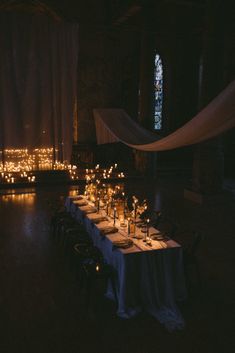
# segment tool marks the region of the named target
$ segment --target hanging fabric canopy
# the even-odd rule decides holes
[[[146,151],[161,151],[175,149],[181,147],[198,143],[209,139],[215,137],[231,128],[235,127],[235,81],[233,81],[208,105],[192,119],[180,128],[166,137],[162,138],[151,132],[143,128],[130,118],[124,110],[120,109],[93,109],[96,127],[97,143],[100,144],[116,142],[120,141],[136,149]]]

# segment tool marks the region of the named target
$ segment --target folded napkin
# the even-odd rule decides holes
[[[96,224],[101,223],[99,222],[107,221],[107,219],[104,215],[103,217],[99,217],[91,218],[91,221]]]
[[[84,206],[80,207],[81,210],[82,211],[86,214],[93,213],[97,212],[97,209],[95,207],[91,206]]]
[[[83,213],[87,214],[96,213],[97,211],[97,209],[95,208],[91,208],[83,211],[85,212]]]
[[[152,234],[150,233],[152,241],[153,240],[157,240],[159,241],[168,240],[170,239],[166,234],[162,233],[152,233]]]
[[[117,248],[125,248],[123,249],[131,247],[133,245],[133,241],[130,239],[121,239],[123,240],[113,241],[113,246]]]
[[[119,232],[118,231],[118,229],[116,227],[112,226],[109,226],[105,227],[99,228],[101,233],[101,235],[105,235],[115,233]]]
[[[79,206],[83,206],[88,205],[87,201],[83,200],[74,200],[73,203]]]
[[[74,196],[69,196],[70,199],[75,200],[80,200],[84,199],[84,197],[80,195],[76,196],[78,195]]]

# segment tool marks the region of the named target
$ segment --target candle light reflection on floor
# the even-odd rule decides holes
[[[1,197],[1,201],[5,203],[9,203],[22,204],[30,206],[34,204],[35,203],[36,193],[34,192],[30,192],[28,193],[15,193],[3,195]]]

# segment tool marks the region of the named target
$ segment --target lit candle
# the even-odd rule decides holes
[[[123,210],[124,220],[125,218],[125,207],[126,203],[125,194],[126,193],[122,192],[123,200]]]
[[[116,207],[114,207],[114,226],[116,222]]]
[[[130,234],[130,217],[128,217],[128,237]]]
[[[136,221],[137,211],[137,202],[138,202],[135,198],[134,203],[134,217]]]
[[[100,198],[98,196],[97,201],[97,209],[99,213],[100,210]]]
[[[148,219],[146,220],[147,224],[147,240],[149,240],[149,225],[150,219]]]

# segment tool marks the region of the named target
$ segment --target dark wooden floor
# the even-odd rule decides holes
[[[184,180],[172,178],[153,182],[137,180],[127,183],[126,189],[138,196],[147,197],[155,209],[161,209],[177,222],[181,229],[195,229],[204,233],[204,240],[199,255],[202,277],[202,286],[192,285],[187,302],[180,305],[181,309],[186,321],[186,328],[182,331],[169,333],[153,318],[144,314],[130,320],[122,320],[116,316],[114,304],[106,300],[100,293],[96,293],[94,312],[92,316],[86,313],[83,294],[66,264],[62,250],[55,245],[49,234],[49,224],[53,206],[58,202],[62,203],[69,191],[67,187],[48,187],[38,188],[35,193],[27,193],[26,189],[16,196],[0,194],[0,222],[1,226],[0,247],[0,352],[59,353],[79,352],[86,353],[91,352],[104,353],[117,352],[150,353],[154,352],[165,353],[175,352],[200,353],[231,353],[235,351],[234,340],[235,277],[234,272],[235,234],[235,200],[230,198],[212,202],[202,207],[183,199]],[[179,239],[185,246],[189,240],[185,235]],[[231,191],[235,190],[234,182],[230,181],[227,186]]]

